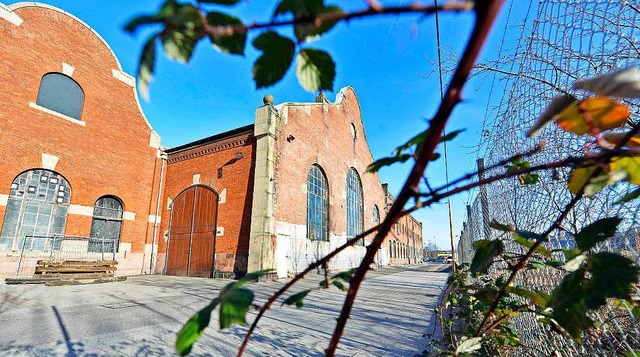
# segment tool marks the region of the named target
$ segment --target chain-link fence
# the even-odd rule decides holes
[[[549,126],[536,139],[525,139],[524,134],[555,95],[562,92],[574,93],[571,86],[578,79],[632,65],[640,66],[640,3],[629,1],[583,0],[544,0],[530,6],[532,20],[526,22],[518,45],[509,55],[505,53],[496,61],[479,65],[480,72],[496,74],[503,81],[505,92],[498,105],[487,109],[489,116],[483,127],[482,151],[488,165],[530,149],[544,140],[546,144],[543,150],[530,159],[533,165],[586,153],[586,139]],[[512,225],[517,229],[542,232],[552,224],[572,197],[567,187],[570,169],[561,169],[541,173],[539,183],[527,187],[515,179],[495,183],[485,187],[486,193],[479,192],[467,209],[467,216],[458,246],[458,257],[461,262],[470,262],[474,254],[472,243],[478,239],[497,239],[499,231],[487,232],[486,228],[491,219]],[[514,320],[515,328],[521,335],[522,354],[548,356],[558,351],[563,355],[614,355],[631,350],[640,350],[640,333],[637,320],[628,309],[609,304],[593,315],[598,325],[580,344],[567,339],[536,322],[534,317],[525,315]],[[608,188],[591,198],[583,199],[571,212],[562,224],[564,231],[556,230],[550,238],[548,249],[571,248],[575,243],[569,232],[576,232],[599,218],[617,216],[624,219],[613,238],[599,245],[597,249],[620,253],[640,263],[640,226],[638,200],[623,204],[613,204],[629,191],[629,185],[619,184],[614,188]],[[516,283],[549,292],[563,277],[562,270],[547,268],[531,270],[521,273]],[[637,101],[626,101],[632,112],[631,121],[636,122],[640,108]],[[507,244],[505,249],[512,252],[521,248],[515,244]],[[553,258],[564,259],[559,255]]]
[[[54,261],[103,261],[107,260],[116,261],[118,247],[117,240],[70,236],[26,236],[22,242],[19,253],[18,262],[16,272],[16,278],[29,278],[33,276],[39,261],[43,260]]]

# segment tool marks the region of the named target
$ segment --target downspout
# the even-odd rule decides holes
[[[158,225],[158,216],[160,208],[161,202],[161,196],[162,192],[165,166],[167,158],[167,153],[161,152],[160,159],[162,160],[161,167],[160,178],[158,188],[154,221],[154,226],[152,236],[153,236],[152,240],[150,260],[150,268],[149,273],[153,275],[154,269],[154,265],[155,259],[154,255],[157,238]]]

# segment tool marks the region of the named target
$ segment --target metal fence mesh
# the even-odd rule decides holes
[[[34,275],[38,261],[42,260],[57,261],[81,261],[116,260],[118,247],[117,241],[110,239],[106,239],[71,236],[26,236],[21,245],[17,259],[16,278],[29,278]]]
[[[532,148],[542,140],[546,142],[545,149],[530,160],[534,164],[553,161],[570,156],[584,153],[586,139],[562,131],[552,126],[547,128],[535,139],[525,139],[524,133],[555,95],[561,92],[573,93],[572,85],[578,79],[632,65],[640,66],[640,4],[636,1],[576,0],[544,0],[531,6],[533,19],[524,26],[523,35],[514,50],[495,61],[479,65],[479,72],[490,73],[500,77],[504,84],[505,92],[498,105],[487,109],[488,117],[483,125],[482,152],[488,165]],[[570,169],[541,173],[540,182],[532,186],[524,186],[516,179],[487,185],[486,201],[481,191],[468,207],[466,220],[458,245],[458,257],[461,262],[470,262],[474,254],[472,244],[475,240],[499,238],[498,230],[487,234],[485,228],[491,218],[519,229],[540,232],[550,226],[571,198],[566,185]],[[610,305],[594,313],[594,320],[600,323],[600,327],[579,343],[563,338],[526,315],[515,320],[516,330],[521,333],[522,355],[550,355],[558,350],[563,355],[614,355],[631,350],[640,350],[640,333],[637,321],[628,309]],[[569,215],[563,225],[566,230],[574,232],[600,218],[615,216],[624,218],[614,238],[601,244],[598,249],[620,253],[640,263],[640,224],[637,200],[621,205],[613,204],[628,192],[629,186],[620,184],[614,188],[608,188],[591,199],[583,199]],[[516,283],[548,291],[563,278],[561,270],[546,268],[523,272]],[[548,248],[570,248],[574,243],[570,235],[556,231],[550,238]],[[640,107],[637,101],[628,101],[633,121],[637,120]],[[515,251],[521,248],[514,243],[506,246],[507,250]]]

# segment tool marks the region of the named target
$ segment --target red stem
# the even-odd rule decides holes
[[[400,193],[391,208],[369,247],[359,267],[351,281],[350,286],[333,334],[326,352],[327,356],[331,357],[335,355],[338,344],[343,333],[359,288],[377,251],[409,199],[417,194],[420,181],[440,140],[444,129],[454,107],[461,99],[461,92],[492,26],[502,4],[503,0],[489,0],[476,3],[476,22],[464,53],[455,72],[438,110],[430,124],[430,128],[427,132],[424,144],[420,147],[416,161],[412,170]]]

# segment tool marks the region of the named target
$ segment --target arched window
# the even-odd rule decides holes
[[[6,210],[0,235],[0,250],[20,250],[24,248],[30,250],[52,249],[45,247],[49,244],[54,244],[55,249],[59,249],[65,226],[71,191],[69,184],[64,177],[52,171],[41,169],[35,169],[24,172],[16,177],[11,184]]]
[[[38,105],[75,119],[80,120],[84,99],[84,94],[82,88],[72,78],[60,73],[47,73],[42,77],[36,103]]]
[[[328,185],[326,177],[320,167],[314,164],[311,167],[308,174],[307,197],[307,237],[312,240],[329,241],[328,226]]]
[[[117,198],[113,196],[103,196],[98,199],[94,206],[88,251],[93,252],[110,253],[114,253],[118,251],[121,229],[122,225],[123,209],[121,201]]]
[[[363,224],[363,196],[362,185],[358,173],[352,168],[350,168],[347,177],[347,238],[350,239],[362,232]],[[357,243],[360,245],[364,245],[364,239]]]
[[[380,213],[377,205],[374,204],[372,212],[372,220],[374,224],[378,225],[380,222]]]

